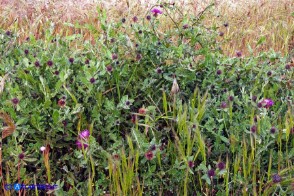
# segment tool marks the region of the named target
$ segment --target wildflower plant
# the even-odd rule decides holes
[[[103,195],[107,194],[116,195],[190,195],[194,194],[223,195],[260,194],[264,191],[268,194],[288,193],[293,179],[293,102],[287,97],[293,97],[293,70],[285,67],[285,58],[275,51],[262,52],[255,56],[236,51],[235,57],[226,56],[220,49],[219,33],[222,27],[226,30],[221,40],[226,37],[233,24],[212,25],[201,22],[214,6],[208,7],[198,15],[191,16],[172,4],[164,3],[147,10],[144,17],[131,15],[112,21],[108,18],[106,10],[97,8],[97,18],[101,29],[97,29],[90,24],[68,24],[79,33],[65,36],[54,34],[54,27],[44,30],[44,39],[38,39],[32,35],[25,43],[16,43],[17,33],[4,30],[0,30],[0,66],[0,103],[3,110],[0,115],[2,121],[1,164],[2,183],[15,181],[34,183],[32,179],[39,179],[49,183],[56,182],[60,188],[55,193],[62,195]],[[95,38],[94,43],[84,38],[83,29],[89,30],[91,36]],[[168,21],[173,25],[163,32],[164,21]],[[15,161],[9,156],[18,145],[17,152],[13,155]],[[41,156],[43,161],[37,160]]]

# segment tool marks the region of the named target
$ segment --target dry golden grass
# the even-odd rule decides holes
[[[215,7],[204,20],[204,24],[216,24],[220,27],[220,31],[224,32],[224,36],[218,39],[223,42],[222,47],[226,54],[235,56],[235,52],[240,50],[244,54],[248,54],[248,44],[253,48],[255,53],[268,50],[271,48],[284,54],[288,53],[291,38],[293,38],[294,26],[294,17],[291,15],[294,10],[294,2],[291,0],[263,0],[259,1],[255,0],[248,1],[244,0],[235,1],[215,0]],[[0,0],[0,28],[17,31],[20,37],[19,41],[24,40],[29,34],[33,34],[38,38],[42,38],[46,29],[52,27],[55,33],[66,35],[77,33],[81,33],[85,39],[92,39],[92,35],[87,29],[77,28],[68,25],[64,25],[64,22],[86,24],[90,24],[94,26],[99,30],[99,22],[97,18],[97,8],[107,10],[109,20],[117,21],[124,17],[130,20],[133,16],[144,17],[153,4],[148,1],[143,2],[144,0],[138,1],[130,0],[118,1],[104,1],[104,3],[98,3],[93,0],[85,0],[81,1],[71,0],[30,0]],[[200,12],[208,5],[210,1],[195,0],[181,1],[175,1],[182,10],[183,15],[196,16]],[[161,31],[170,28],[173,23],[168,17],[160,16],[163,22]],[[257,42],[263,35],[266,41],[262,44],[256,47]],[[226,22],[230,25],[227,28],[222,25]]]

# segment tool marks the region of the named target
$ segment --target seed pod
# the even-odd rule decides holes
[[[171,92],[171,94],[177,94],[179,91],[180,90],[177,82],[176,78],[174,78],[172,87]]]

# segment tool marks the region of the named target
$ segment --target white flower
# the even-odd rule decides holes
[[[40,146],[40,151],[43,151],[41,152],[45,151],[46,147],[42,146],[41,148]]]

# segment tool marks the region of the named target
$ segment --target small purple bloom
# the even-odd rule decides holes
[[[27,49],[24,50],[25,55],[28,55],[29,54],[29,50]]]
[[[217,70],[216,74],[217,72],[217,75],[221,75],[222,73],[222,71],[221,70]]]
[[[264,99],[260,102],[259,102],[261,105],[262,106],[265,108],[269,108],[269,107],[273,106],[274,102],[273,100],[269,99]]]
[[[54,73],[55,75],[59,75],[59,71],[57,69]]]
[[[156,8],[152,9],[151,11],[155,17],[159,14],[162,14],[163,13],[160,9]]]
[[[79,149],[82,149],[82,145],[84,146],[84,148],[85,150],[88,146],[88,144],[82,142],[78,140],[77,139],[76,144]],[[83,143],[84,144],[82,144],[82,143]]]
[[[155,151],[156,149],[156,145],[152,144],[154,145],[151,145],[150,149],[151,151]]]
[[[69,58],[69,62],[72,63],[74,62],[74,58],[70,57],[72,58]]]
[[[156,71],[159,75],[160,74],[162,73],[162,69],[161,68],[157,68]]]
[[[233,96],[229,96],[228,99],[228,100],[232,102],[234,99],[234,97]]]
[[[95,78],[91,78],[90,80],[90,84],[91,82],[92,84],[95,82]]]
[[[274,174],[272,177],[274,183],[278,183],[281,182],[282,179],[281,178],[278,174]]]
[[[271,134],[275,134],[276,130],[276,128],[275,127],[271,127],[270,132]]]
[[[189,168],[193,168],[195,166],[193,161],[188,161],[188,164]]]
[[[40,67],[40,65],[39,61],[36,61],[35,64],[36,67]]]
[[[226,102],[222,102],[220,106],[222,109],[228,108],[227,107],[227,103]]]
[[[90,135],[90,134],[89,130],[85,129],[84,131],[80,132],[79,137],[80,138],[84,139],[88,139]]]
[[[241,51],[237,51],[236,54],[237,57],[241,57],[242,56],[242,52]]]
[[[137,22],[138,20],[137,16],[134,16],[133,18],[133,22]]]
[[[117,54],[112,54],[112,59],[114,60],[118,58]]]
[[[14,105],[17,105],[19,103],[19,99],[18,98],[14,98],[11,100]]]
[[[219,32],[219,36],[221,36],[221,38],[224,34],[224,32]]]
[[[85,64],[89,64],[89,59],[86,59],[85,62]]]
[[[290,64],[286,64],[285,69],[290,70],[291,68]]]
[[[258,97],[254,95],[253,97],[252,95],[252,101],[256,102],[257,98]]]
[[[225,169],[225,165],[226,166],[224,162],[219,162],[217,165],[218,169],[221,170]]]
[[[18,158],[22,160],[23,158],[24,160],[25,155],[26,154],[23,153],[19,154]]]
[[[147,15],[146,19],[149,20],[151,20],[151,16],[149,15]]]
[[[187,29],[189,26],[190,25],[187,24],[183,25],[183,29]]]
[[[112,72],[113,69],[111,65],[108,65],[106,68],[106,69],[108,72]]]
[[[251,128],[251,132],[254,133],[256,133],[257,129],[256,125],[253,125]]]
[[[267,73],[267,76],[271,76],[272,74],[271,70],[270,72],[269,70]]]
[[[47,63],[47,64],[49,67],[53,66],[53,63],[50,59]]]
[[[210,171],[209,169],[207,173],[210,178],[214,177],[215,175],[215,171],[212,169],[210,169]]]

